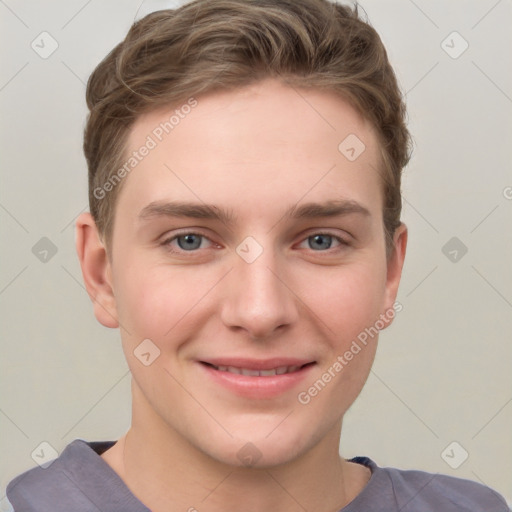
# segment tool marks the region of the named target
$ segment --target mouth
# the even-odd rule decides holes
[[[268,377],[287,374],[294,373],[308,366],[315,364],[315,362],[311,362],[300,365],[282,365],[271,368],[258,370],[258,369],[249,368],[226,365],[217,365],[207,362],[201,361],[201,363],[210,367],[218,371],[247,376],[256,377]]]
[[[270,399],[275,398],[295,388],[304,386],[303,382],[310,373],[311,369],[317,365],[316,361],[312,361],[284,358],[263,361],[243,359],[229,359],[202,361],[198,361],[199,366],[211,385],[220,386],[231,393],[245,398],[256,399]]]

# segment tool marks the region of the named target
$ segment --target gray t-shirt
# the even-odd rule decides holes
[[[7,485],[7,497],[16,512],[151,512],[131,492],[118,475],[100,456],[105,451],[113,445],[116,441],[92,442],[75,438],[49,466],[33,468],[17,476]],[[506,502],[500,495],[488,487],[468,480],[420,471],[378,467],[373,461],[366,457],[354,457],[351,461],[364,465],[371,470],[371,478],[359,495],[339,512],[450,512],[454,511],[477,512],[509,512]]]

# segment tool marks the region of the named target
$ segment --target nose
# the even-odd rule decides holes
[[[252,340],[265,340],[271,338],[278,330],[283,331],[293,325],[299,317],[297,293],[290,287],[289,279],[290,272],[285,270],[286,266],[283,261],[279,261],[274,251],[266,248],[255,261],[249,262],[234,252],[234,268],[229,274],[225,290],[225,295],[221,311],[222,320],[227,327],[233,330],[244,330]]]

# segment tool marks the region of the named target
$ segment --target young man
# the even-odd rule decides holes
[[[131,428],[118,442],[73,441],[49,467],[33,469],[15,478],[6,492],[16,511],[253,511],[507,511],[505,501],[491,489],[466,480],[416,471],[381,468],[366,456],[347,460],[338,455],[343,416],[363,388],[374,358],[378,333],[366,338],[362,333],[382,330],[391,323],[400,304],[395,302],[407,243],[407,228],[401,221],[400,174],[410,155],[409,135],[404,122],[405,109],[394,74],[378,35],[354,10],[322,0],[198,0],[175,10],[156,12],[141,20],[94,71],[86,91],[90,110],[84,146],[89,169],[90,212],[77,220],[77,249],[85,282],[99,323],[120,330],[124,352],[132,374],[133,415]]]

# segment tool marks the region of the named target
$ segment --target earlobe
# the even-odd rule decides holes
[[[393,252],[387,263],[387,271],[385,299],[385,309],[383,313],[387,317],[386,327],[391,324],[398,309],[394,307],[399,286],[405,257],[408,237],[408,230],[405,224],[401,223],[395,231],[393,238]]]
[[[115,328],[119,327],[116,305],[111,279],[111,269],[106,250],[101,240],[94,220],[89,212],[80,215],[76,222],[76,248],[82,271],[85,287],[93,303],[94,313],[98,321],[106,327]]]

